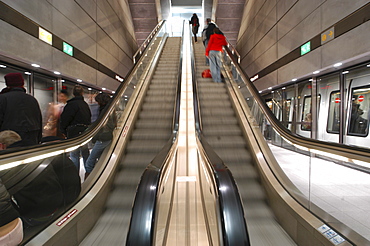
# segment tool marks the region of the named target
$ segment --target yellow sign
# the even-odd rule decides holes
[[[51,45],[52,45],[52,34],[40,27],[39,28],[39,39]]]
[[[331,28],[321,34],[321,45],[333,39],[334,39],[334,27]]]

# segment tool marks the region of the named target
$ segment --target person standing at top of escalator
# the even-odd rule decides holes
[[[192,26],[192,32],[194,36],[194,40],[196,44],[197,41],[197,35],[200,24],[199,23],[199,19],[196,13],[194,13],[190,21],[190,23]]]
[[[88,127],[91,123],[91,113],[90,109],[88,105],[84,100],[83,93],[84,95],[83,87],[79,85],[76,85],[73,90],[74,97],[72,99],[68,100],[66,106],[65,106],[60,118],[60,130],[68,139],[76,137],[83,133]],[[88,147],[86,143],[85,145],[75,150],[70,153],[70,158],[73,161],[78,171],[80,168],[80,153],[82,156],[85,164],[89,154]]]
[[[204,46],[207,48],[209,40],[210,40],[210,36],[214,33],[214,28],[216,28],[217,27],[215,23],[212,22],[211,18],[207,18],[206,21],[206,25],[202,32],[202,37]],[[209,64],[209,60],[207,56],[206,58],[206,63],[207,67]]]
[[[222,83],[221,74],[222,58],[223,46],[227,45],[227,42],[225,37],[219,28],[214,28],[214,33],[210,38],[206,51],[205,55],[209,58],[210,62],[210,69],[213,81],[217,83]]]
[[[36,145],[41,141],[42,135],[42,117],[39,105],[36,99],[31,95],[27,94],[24,85],[24,80],[21,73],[10,73],[4,76],[6,85],[8,89],[6,93],[0,94],[0,131],[7,130],[12,130],[18,133],[25,142],[29,142],[32,145]]]

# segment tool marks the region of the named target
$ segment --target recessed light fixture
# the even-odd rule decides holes
[[[36,68],[42,67],[40,65],[36,64],[31,64],[31,66],[32,66]]]
[[[54,74],[58,75],[62,74],[60,72],[56,71],[54,71]]]
[[[337,63],[333,65],[334,67],[338,67],[342,65],[342,63]]]
[[[317,70],[313,72],[313,74],[317,74],[321,72],[318,70]]]
[[[77,79],[77,82],[82,82],[82,80],[81,79]]]

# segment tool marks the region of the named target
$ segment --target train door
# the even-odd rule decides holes
[[[296,119],[297,124],[296,131],[299,135],[310,138],[311,136],[312,115],[311,108],[311,89],[312,87],[311,82],[307,81],[309,82],[299,83],[298,86],[298,109]]]
[[[369,131],[370,109],[370,73],[369,68],[364,68],[366,69],[361,69],[349,71],[346,75],[346,87],[347,85],[349,96],[348,94],[347,117],[347,121],[346,134],[344,138],[344,143],[346,144],[370,148],[370,140],[368,135]]]
[[[340,91],[340,81],[339,74],[336,74],[325,77],[317,78],[317,94],[320,95],[320,101],[318,109],[317,130],[317,139],[319,140],[333,142],[339,142],[340,123],[340,105],[342,102],[342,97]]]

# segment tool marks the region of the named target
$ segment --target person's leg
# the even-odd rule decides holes
[[[85,169],[87,173],[91,173],[93,169],[95,166],[97,160],[101,155],[104,150],[111,142],[111,140],[107,141],[96,141],[96,142],[85,164]]]
[[[90,154],[88,146],[88,144],[83,145],[85,146],[80,147],[80,152],[83,159],[83,160],[84,166]]]
[[[217,75],[216,82],[217,82],[221,83],[222,81],[221,73],[222,61],[222,52],[218,51],[217,51],[215,55],[216,57],[216,61]]]
[[[205,56],[206,64],[208,67],[210,63],[209,64],[209,60],[207,56],[206,58]],[[206,49],[208,45],[208,41],[210,40],[205,40],[204,43]]]
[[[80,159],[79,161],[80,155],[80,148],[77,149],[70,152],[70,158],[76,167],[79,173],[80,167]]]
[[[221,52],[217,51],[215,51],[211,50],[209,53],[210,65],[210,69],[213,81],[216,82],[221,82],[221,80],[219,64],[218,58]]]

